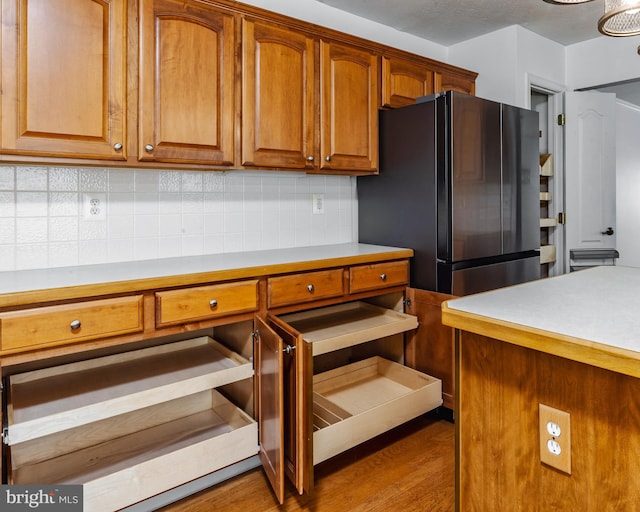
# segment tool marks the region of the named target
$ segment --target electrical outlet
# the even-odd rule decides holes
[[[89,194],[84,194],[83,199],[83,215],[85,220],[106,220],[106,194],[102,193],[91,193]]]
[[[315,194],[312,194],[312,210],[313,214],[324,214],[324,194],[319,193]]]
[[[567,474],[571,474],[571,447],[570,414],[543,404],[539,404],[539,430],[540,458],[541,462],[557,469]]]

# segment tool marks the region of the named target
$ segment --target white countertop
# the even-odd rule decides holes
[[[572,337],[613,347],[640,352],[640,269],[616,266],[602,266],[585,270],[448,301],[446,306],[451,310],[460,311],[549,332]]]
[[[354,243],[245,252],[180,257],[161,259],[29,270],[0,272],[0,295],[20,293],[36,290],[45,290],[138,280],[151,279],[191,274],[228,271],[247,268],[264,268],[308,261],[318,261],[381,254],[396,251],[400,248]]]

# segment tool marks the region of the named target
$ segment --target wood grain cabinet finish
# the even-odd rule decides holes
[[[406,285],[409,283],[409,262],[405,260],[401,261],[374,264],[354,266],[350,268],[349,275],[349,289],[350,293],[355,293],[395,286]]]
[[[0,350],[5,352],[44,346],[59,345],[110,337],[143,331],[143,305],[142,295],[130,296],[43,307],[0,313]]]
[[[267,286],[268,302],[268,308],[274,308],[294,304],[304,303],[342,296],[345,292],[343,280],[344,270],[340,268],[313,272],[307,272],[268,278]]]
[[[119,160],[126,160],[126,66],[127,34],[126,4],[124,0],[97,1],[93,0],[28,1],[8,0],[2,2],[2,38],[1,51],[2,73],[2,153],[48,157],[62,157]]]
[[[244,19],[242,27],[243,50],[242,55],[242,166],[268,166],[301,170],[314,168],[318,155],[317,145],[315,141],[317,118],[315,111],[316,88],[315,41],[310,35],[264,22]]]
[[[435,92],[439,92],[443,91],[452,90],[471,95],[475,95],[475,74],[472,74],[473,78],[450,71],[443,71],[436,74]]]
[[[382,65],[381,76],[381,107],[395,108],[413,104],[416,98],[435,93],[435,73],[433,69],[426,65],[403,59],[383,56],[381,61]]]
[[[320,43],[320,93],[321,97],[320,110],[320,169],[325,171],[330,170],[340,170],[351,171],[355,174],[377,172],[378,156],[378,57],[372,52],[322,39]]]
[[[150,161],[226,165],[234,164],[235,74],[235,16],[209,7],[201,3],[166,0],[140,0],[140,45],[138,158],[143,161]]]
[[[161,327],[191,322],[225,316],[255,311],[258,309],[258,280],[253,280],[222,284],[156,292],[156,326]]]

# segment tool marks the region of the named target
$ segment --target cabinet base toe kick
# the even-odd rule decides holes
[[[313,445],[313,464],[317,464],[442,405],[442,388],[440,380],[377,356],[314,376],[313,409],[314,424]]]

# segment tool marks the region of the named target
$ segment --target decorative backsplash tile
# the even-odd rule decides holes
[[[301,173],[236,171],[226,172],[207,172],[0,165],[0,271],[205,254],[352,242],[356,240],[356,179],[348,176],[309,176]],[[93,195],[105,198],[105,215],[96,219],[85,214],[87,199]],[[324,214],[313,214],[311,194],[323,194]]]

